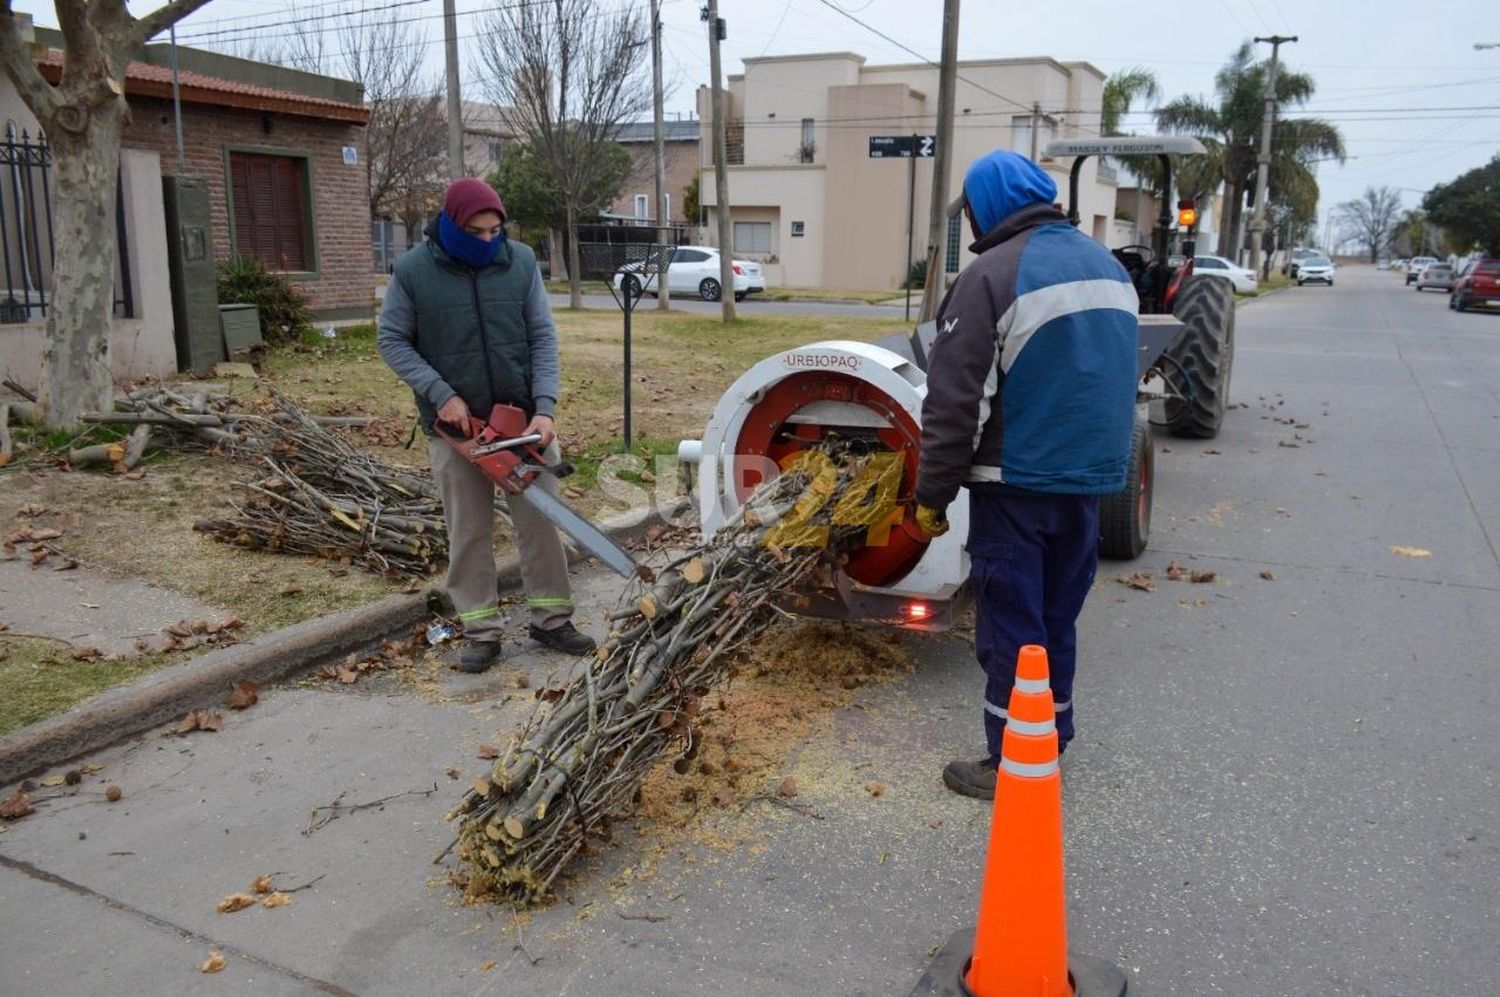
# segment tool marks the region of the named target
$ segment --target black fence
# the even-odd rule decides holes
[[[644,267],[654,274],[657,252],[661,248],[660,231],[655,227],[583,224],[578,226],[581,276],[584,280],[609,280],[624,266]],[[674,247],[685,243],[686,229],[674,227],[670,231]]]
[[[43,134],[33,137],[10,122],[0,143],[0,280],[0,323],[21,323],[45,319],[50,302],[55,256],[55,236],[53,224],[52,154]],[[115,278],[114,313],[116,317],[135,317],[135,311],[122,184],[117,180],[115,231],[118,249]]]

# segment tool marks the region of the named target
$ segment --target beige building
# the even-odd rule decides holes
[[[736,257],[762,261],[772,286],[889,289],[900,287],[906,274],[909,199],[914,201],[910,256],[921,261],[926,252],[933,159],[870,158],[871,137],[935,134],[939,69],[924,63],[871,66],[852,51],[745,59],[745,73],[728,77],[725,114],[728,139],[728,183]],[[969,163],[998,147],[1031,154],[1034,128],[1038,150],[1053,139],[1096,136],[1105,74],[1088,63],[1039,58],[960,61],[956,89],[954,141],[949,189],[955,197]],[[1090,158],[1081,175],[1081,228],[1106,244],[1120,245],[1131,226],[1114,224],[1116,179],[1110,167]],[[703,242],[716,244],[715,188],[710,141],[700,143]],[[973,240],[958,219],[947,228],[948,272],[955,273],[971,256],[966,247]],[[1042,162],[1059,186],[1059,201],[1065,203],[1071,158]],[[706,123],[712,120],[708,90],[699,88],[699,116]]]

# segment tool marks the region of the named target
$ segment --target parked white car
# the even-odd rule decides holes
[[[1298,271],[1297,284],[1301,286],[1313,282],[1326,283],[1330,288],[1334,285],[1335,266],[1327,257],[1315,256],[1302,260]]]
[[[1194,274],[1214,276],[1230,279],[1236,293],[1249,294],[1258,292],[1258,275],[1252,270],[1240,266],[1225,258],[1211,255],[1194,255]]]
[[[712,247],[678,247],[673,252],[668,270],[668,285],[672,294],[694,294],[706,301],[718,301],[722,295],[719,251]],[[655,294],[657,290],[658,269],[655,260],[627,264],[614,274],[611,284],[621,292],[629,285],[633,294],[642,293]],[[750,261],[732,260],[735,301],[743,300],[748,294],[765,291],[766,286],[762,266]]]
[[[1410,285],[1416,282],[1425,268],[1440,261],[1434,257],[1428,256],[1419,256],[1411,259],[1408,263],[1405,270],[1405,284]]]

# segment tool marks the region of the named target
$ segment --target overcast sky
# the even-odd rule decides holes
[[[1404,205],[1418,205],[1424,191],[1500,154],[1500,47],[1476,51],[1475,42],[1500,43],[1500,4],[1490,0],[1445,0],[1435,3],[1386,0],[1198,0],[1194,2],[1103,0],[1023,4],[962,0],[960,58],[1043,56],[1091,62],[1107,73],[1139,65],[1157,72],[1167,100],[1183,94],[1212,95],[1214,73],[1240,42],[1257,35],[1297,35],[1299,42],[1281,48],[1286,65],[1313,74],[1318,92],[1301,113],[1327,118],[1343,130],[1350,160],[1318,164],[1322,212],[1373,185],[1401,188]],[[743,57],[837,50],[859,51],[872,64],[915,61],[916,55],[936,61],[940,53],[942,0],[721,0],[720,13],[728,22],[724,72],[741,72]],[[215,0],[178,27],[182,44],[222,43],[228,36],[202,36],[207,31],[283,34],[287,18],[327,15],[349,7],[349,1],[309,0],[292,7],[283,0]],[[695,87],[709,80],[708,48],[698,0],[663,0],[666,73],[674,88],[668,111],[691,115]],[[434,73],[442,71],[440,0],[407,0],[398,7],[410,19],[415,44],[424,30]],[[479,0],[458,0],[465,75],[471,67]],[[45,24],[56,24],[50,5],[20,3]],[[1154,131],[1148,114],[1138,113],[1126,122],[1129,130]],[[135,0],[130,8],[138,14],[158,5]],[[362,0],[365,7],[383,6],[394,0]],[[606,7],[624,6],[624,0],[599,0]]]

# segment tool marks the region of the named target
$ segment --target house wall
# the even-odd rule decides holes
[[[742,209],[778,209],[778,257],[785,286],[879,289],[899,289],[907,274],[908,200],[915,204],[910,242],[913,262],[926,257],[933,159],[916,160],[914,198],[906,160],[868,158],[870,136],[934,134],[939,70],[926,64],[866,66],[862,57],[848,53],[745,59],[745,74],[730,78],[727,122],[743,126],[745,163],[728,167],[732,217],[740,219]],[[1105,75],[1090,65],[1036,58],[963,62],[957,84],[949,182],[950,198],[957,195],[969,165],[983,154],[1002,148],[1029,154],[1033,101],[1047,114],[1051,139],[1097,135],[1099,108]],[[1097,160],[1090,158],[1081,173],[1079,202],[1083,230],[1107,242],[1114,238],[1115,181],[1099,175]],[[809,175],[796,162],[803,118],[814,118],[814,165],[827,168]],[[1051,160],[1039,153],[1041,164],[1058,185],[1058,203],[1066,205],[1071,159]],[[714,204],[711,143],[701,144],[703,204]],[[795,248],[789,234],[791,220],[807,221],[806,234]],[[959,266],[972,260],[967,230],[960,240]],[[700,90],[699,111],[708,120],[707,88]],[[717,241],[713,219],[701,235],[710,243]]]
[[[319,318],[369,317],[373,314],[374,278],[372,271],[366,164],[344,165],[343,147],[362,147],[362,126],[281,114],[187,105],[182,108],[186,174],[203,178],[209,185],[216,259],[225,260],[233,254],[227,173],[230,148],[310,156],[315,273],[291,274]],[[174,119],[170,102],[137,98],[131,102],[133,114],[123,136],[123,146],[158,152],[165,175],[177,175],[178,166]]]
[[[672,223],[696,225],[696,219],[686,219],[683,210],[684,191],[698,171],[700,155],[699,141],[664,141],[665,175],[665,192],[668,197]],[[611,214],[633,216],[634,210],[635,195],[643,194],[648,197],[649,210],[654,218],[656,214],[655,199],[655,163],[654,144],[650,142],[631,142],[624,145],[632,156],[633,168],[618,197],[608,209]]]
[[[114,320],[111,326],[109,353],[112,375],[117,383],[173,375],[177,370],[169,281],[164,263],[167,251],[163,213],[161,172],[157,155],[147,150],[122,150],[121,170],[135,317]],[[46,322],[38,321],[21,324],[0,324],[0,371],[22,384],[35,387],[40,381],[41,358],[46,342]]]

